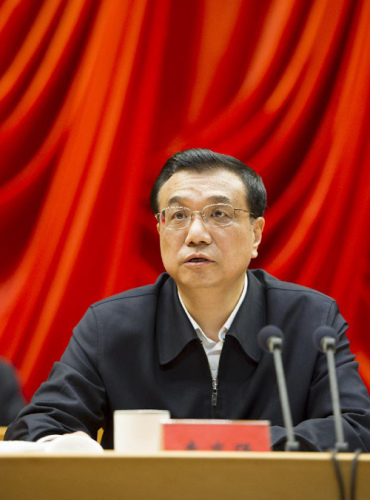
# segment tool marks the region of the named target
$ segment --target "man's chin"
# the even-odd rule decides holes
[[[212,277],[202,276],[197,275],[179,279],[175,279],[180,289],[182,287],[189,289],[202,289],[216,287],[220,285],[219,281]]]
[[[198,267],[190,268],[184,266],[173,273],[167,269],[168,274],[174,279],[180,290],[181,288],[192,289],[202,289],[207,288],[218,287],[222,285],[222,281],[218,275],[214,266],[211,270],[211,266]]]

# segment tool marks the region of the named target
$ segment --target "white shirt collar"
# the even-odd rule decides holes
[[[241,295],[235,307],[226,321],[218,333],[219,341],[223,341],[227,332],[230,328],[233,321],[246,295],[248,286],[248,280],[247,273],[245,273],[245,281],[243,290]],[[214,342],[207,337],[198,324],[192,317],[188,311],[178,290],[179,300],[193,327],[201,340],[204,340],[208,342]]]

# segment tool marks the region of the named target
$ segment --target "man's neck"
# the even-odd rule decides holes
[[[233,287],[223,288],[204,288],[198,289],[178,288],[182,300],[188,312],[201,328],[204,333],[211,339],[215,341],[219,340],[218,335],[220,330],[225,323],[237,304],[243,291],[245,281],[243,277],[243,281],[236,283]]]

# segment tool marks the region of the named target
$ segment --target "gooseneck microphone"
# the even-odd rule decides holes
[[[285,446],[285,451],[297,451],[299,448],[299,443],[294,437],[292,420],[288,397],[286,383],[284,374],[281,354],[283,342],[283,333],[279,328],[273,325],[267,325],[261,329],[258,335],[258,341],[261,348],[267,352],[271,352],[273,355],[280,399],[284,423],[287,434],[287,440]]]
[[[337,333],[332,327],[326,326],[320,326],[314,333],[314,343],[317,349],[326,354],[327,361],[333,412],[336,438],[335,447],[336,451],[347,451],[349,445],[344,441],[343,425],[340,408],[339,395],[334,357],[334,354],[336,350],[337,337]]]

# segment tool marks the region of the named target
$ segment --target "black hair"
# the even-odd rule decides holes
[[[188,171],[200,173],[218,170],[226,170],[235,173],[243,182],[246,188],[247,200],[247,205],[249,209],[256,217],[263,216],[266,206],[266,190],[261,177],[251,168],[246,165],[241,161],[231,156],[214,152],[207,149],[196,148],[178,152],[166,161],[154,183],[150,196],[150,202],[151,208],[154,214],[158,213],[159,209],[158,197],[160,190],[166,181],[170,179],[174,174],[180,171]]]

